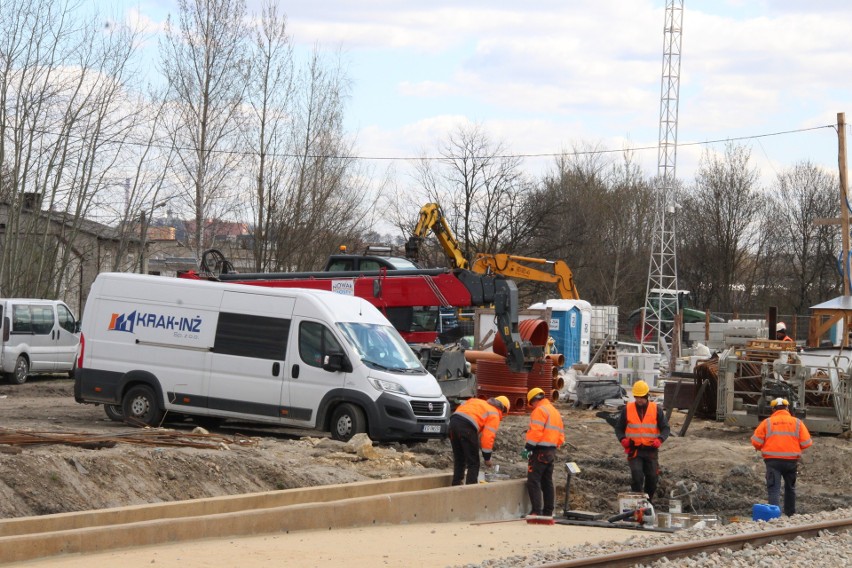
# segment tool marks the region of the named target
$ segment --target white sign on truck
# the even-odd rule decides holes
[[[75,399],[81,403],[105,404],[108,416],[141,425],[158,426],[167,411],[209,422],[229,418],[331,431],[334,438],[344,440],[361,431],[380,441],[446,437],[450,408],[435,378],[424,370],[418,358],[384,316],[366,300],[325,291],[270,288],[131,274],[106,273],[98,275],[89,295],[83,315],[81,352],[75,377]]]

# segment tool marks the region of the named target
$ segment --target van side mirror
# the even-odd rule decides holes
[[[80,333],[81,331],[81,323],[78,319],[78,321],[76,321],[74,325],[74,329],[73,333]]]
[[[336,352],[325,355],[322,366],[323,370],[331,372],[352,372],[353,368],[351,363],[348,358],[344,353]]]

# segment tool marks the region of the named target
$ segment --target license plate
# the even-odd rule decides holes
[[[423,433],[440,433],[441,431],[441,426],[439,425],[423,425]]]

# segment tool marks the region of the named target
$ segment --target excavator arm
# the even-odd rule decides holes
[[[510,277],[536,281],[555,283],[562,299],[581,299],[573,280],[573,273],[566,263],[560,260],[556,261],[504,254],[499,254],[478,254],[471,268],[474,272],[482,274],[489,273],[498,274]],[[527,266],[523,263],[547,265],[552,271],[548,272]]]
[[[416,262],[419,260],[419,253],[420,245],[430,229],[435,235],[439,243],[450,261],[453,268],[468,269],[468,263],[445,218],[439,205],[435,203],[428,203],[421,208],[418,222],[405,247],[406,257]]]

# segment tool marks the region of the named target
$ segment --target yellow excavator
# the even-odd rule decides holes
[[[443,249],[453,268],[468,269],[468,263],[445,218],[439,205],[435,203],[428,203],[421,208],[418,221],[412,234],[405,246],[405,256],[415,262],[419,262],[419,251],[420,245],[428,232],[432,231]]]
[[[469,270],[481,274],[491,273],[504,275],[512,278],[555,283],[562,299],[581,299],[573,280],[573,273],[565,262],[511,255],[502,253],[494,254],[479,253]],[[419,251],[420,245],[428,232],[432,230],[453,268],[468,269],[468,263],[443,214],[439,205],[435,203],[428,203],[421,208],[418,221],[405,247],[407,257],[415,262],[419,261]],[[527,264],[543,265],[548,267],[550,272],[527,266]]]
[[[482,274],[487,273],[501,274],[509,277],[537,281],[555,283],[562,299],[570,299],[579,300],[580,296],[573,280],[573,273],[566,263],[560,260],[556,261],[500,253],[496,254],[478,254],[471,267],[471,271]],[[543,265],[547,266],[552,272],[548,272],[527,266],[523,263]]]

